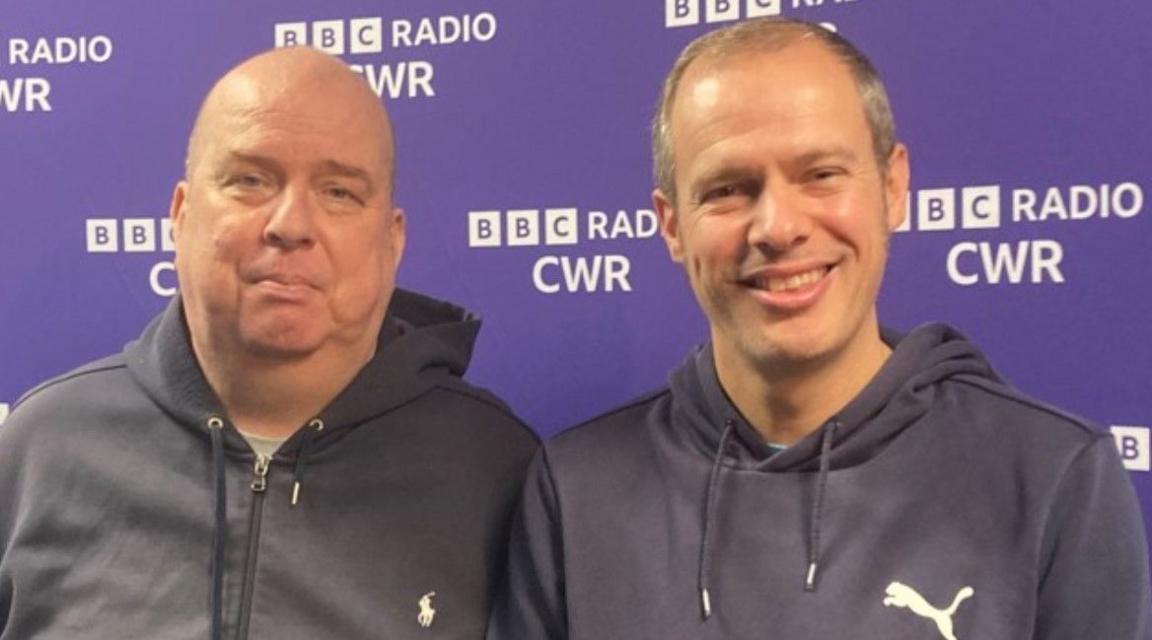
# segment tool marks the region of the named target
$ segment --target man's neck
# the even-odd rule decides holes
[[[194,349],[209,384],[219,398],[232,422],[248,433],[266,437],[288,437],[315,416],[348,386],[375,352],[375,342],[353,349],[333,349],[321,350],[298,359],[265,358],[239,354],[241,350],[203,348],[194,341]]]
[[[718,349],[714,351],[717,373],[721,386],[740,412],[767,442],[791,445],[814,431],[857,396],[876,374],[892,351],[880,338],[877,329],[824,360],[804,363],[782,363],[769,366]]]

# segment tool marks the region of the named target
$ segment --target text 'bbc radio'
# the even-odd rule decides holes
[[[275,47],[309,46],[336,56],[357,56],[357,61],[349,65],[352,70],[363,76],[377,95],[391,99],[435,97],[435,66],[429,60],[397,60],[394,55],[401,50],[429,47],[457,46],[491,42],[496,37],[498,26],[497,16],[489,11],[475,14],[444,15],[413,20],[400,18],[388,21],[381,17],[363,17],[275,23],[274,28]],[[359,56],[386,54],[387,56],[373,60],[362,60]]]
[[[587,211],[583,216],[577,208],[547,208],[468,211],[468,226],[469,247],[482,249],[577,245],[584,241],[609,241],[653,238],[660,230],[655,212],[647,209],[618,210],[614,213],[598,210]],[[543,255],[536,258],[531,271],[531,283],[538,292],[546,294],[569,293],[627,293],[633,291],[630,280],[631,262],[628,256],[620,254],[596,254],[592,255]]]
[[[909,194],[907,217],[898,231],[938,232],[998,230],[1006,224],[1023,225],[1076,224],[1122,221],[1134,218],[1142,212],[1145,200],[1143,188],[1134,181],[1115,184],[1055,186],[1038,189],[1025,188],[1007,189],[994,185],[922,189]],[[1061,266],[1066,254],[1064,245],[1054,239],[1034,238],[1010,242],[988,241],[961,241],[952,246],[945,260],[945,269],[950,280],[960,286],[985,285],[1062,284],[1067,281]]]

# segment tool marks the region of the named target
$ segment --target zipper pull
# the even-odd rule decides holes
[[[270,458],[264,455],[258,454],[255,461],[254,468],[254,474],[251,486],[252,491],[258,493],[265,492],[267,485],[266,477],[269,469]]]

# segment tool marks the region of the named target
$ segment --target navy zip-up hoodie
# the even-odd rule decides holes
[[[382,330],[377,353],[343,392],[280,447],[264,471],[204,380],[191,349],[178,300],[121,353],[43,384],[20,401],[0,431],[0,639],[45,638],[151,639],[482,638],[494,586],[502,566],[508,522],[537,439],[498,399],[461,381],[480,322],[456,306],[397,290]]]
[[[929,324],[904,337],[884,333],[894,352],[869,386],[813,434],[775,455],[730,403],[718,383],[709,347],[697,351],[671,376],[670,387],[560,435],[547,444],[533,463],[513,532],[507,590],[497,599],[489,639],[659,640],[725,638],[908,640],[1147,640],[1150,636],[1148,563],[1139,507],[1110,437],[1057,410],[1027,398],[1004,383],[973,346],[948,327]]]

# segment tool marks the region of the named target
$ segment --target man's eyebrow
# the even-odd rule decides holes
[[[333,160],[326,160],[319,163],[318,167],[320,175],[332,175],[362,181],[370,192],[374,192],[376,187],[375,181],[369,172],[361,168],[349,165]]]
[[[250,164],[271,172],[280,173],[282,170],[280,163],[269,157],[256,154],[233,151],[228,153],[228,162],[235,163]]]
[[[837,160],[849,162],[855,162],[859,161],[859,155],[852,149],[845,146],[831,146],[831,147],[815,149],[801,154],[794,159],[795,164],[800,165],[809,165],[828,160]]]
[[[741,181],[756,177],[761,173],[756,167],[749,165],[728,165],[719,167],[713,170],[705,172],[698,176],[690,184],[690,188],[697,189],[711,184],[735,181]]]
[[[343,177],[354,178],[363,180],[367,182],[371,182],[372,178],[369,172],[361,168],[348,165],[332,160],[326,160],[321,162],[318,166],[320,173],[337,175]]]

